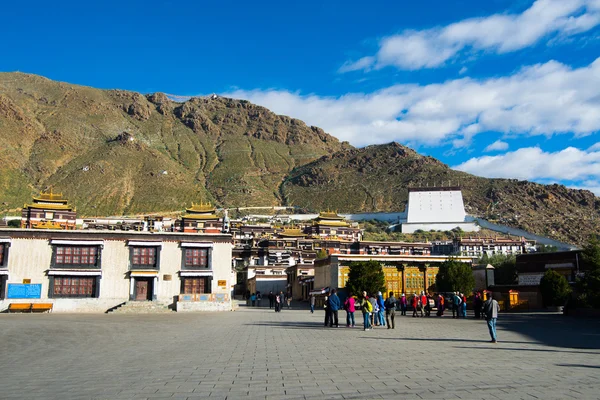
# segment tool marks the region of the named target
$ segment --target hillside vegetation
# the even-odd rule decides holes
[[[0,153],[0,198],[4,211],[15,212],[37,192],[51,188],[66,195],[76,207],[80,216],[111,215],[176,211],[200,200],[228,207],[293,205],[316,211],[329,208],[343,212],[378,211],[403,211],[410,186],[458,185],[462,187],[468,213],[559,240],[577,244],[585,243],[589,235],[597,233],[600,202],[590,191],[569,189],[560,185],[542,185],[524,181],[482,178],[454,170],[433,158],[423,156],[404,146],[394,143],[357,149],[300,120],[275,114],[267,109],[245,101],[218,97],[194,98],[182,103],[173,101],[161,93],[145,95],[121,90],[102,90],[53,81],[38,76],[19,73],[0,73],[0,138],[3,144]]]

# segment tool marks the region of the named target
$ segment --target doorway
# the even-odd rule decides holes
[[[139,278],[135,278],[135,291],[134,300],[139,301],[145,301],[152,300],[153,296],[153,284],[154,278],[145,278],[141,277]]]

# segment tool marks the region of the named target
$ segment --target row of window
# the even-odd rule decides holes
[[[100,254],[98,246],[55,246],[53,265],[57,267],[66,267],[77,266],[90,268],[98,265]],[[133,267],[157,268],[158,259],[158,247],[132,247],[130,260]],[[187,268],[204,268],[208,267],[208,249],[197,249],[183,249],[184,253],[184,266]],[[4,246],[0,246],[0,265],[3,265]]]
[[[50,282],[50,292],[52,298],[95,298],[99,297],[99,287],[100,279],[96,277],[62,276],[53,276]],[[181,293],[186,294],[202,294],[211,292],[210,281],[210,277],[181,277]]]

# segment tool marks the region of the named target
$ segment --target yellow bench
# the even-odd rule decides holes
[[[31,312],[32,304],[30,303],[11,303],[8,308],[9,313],[10,312]]]
[[[53,303],[32,303],[31,306],[31,312],[47,312],[45,311],[51,312],[53,307]]]

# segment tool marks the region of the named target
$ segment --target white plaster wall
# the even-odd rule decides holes
[[[125,241],[117,240],[105,240],[103,248],[101,251],[101,262],[102,276],[100,280],[100,296],[98,300],[110,300],[114,303],[111,307],[129,299],[129,284],[130,282],[128,274],[129,262],[129,249]],[[73,301],[76,299],[63,299]]]
[[[455,191],[421,191],[409,193],[407,221],[409,223],[446,222],[464,222],[466,216],[461,190]]]
[[[23,239],[12,239],[8,257],[8,266],[9,276],[6,284],[15,283],[23,283],[23,279],[31,279],[31,284],[42,284],[41,298],[40,301],[48,298],[49,281],[46,272],[50,267],[52,255],[52,248],[47,240]],[[6,302],[34,302],[34,300],[30,301],[26,300],[21,301],[18,299],[7,299]]]
[[[403,223],[401,226],[402,233],[413,233],[420,230],[427,232],[433,230],[440,230],[442,231],[451,230],[458,227],[465,232],[476,232],[480,230],[479,226],[473,223]]]
[[[179,242],[163,241],[160,255],[160,259],[158,279],[157,283],[158,287],[157,294],[157,300],[162,301],[171,302],[174,300],[174,296],[179,296],[181,289],[181,280],[179,276],[179,271],[181,271],[182,263],[182,254],[183,250],[180,246]],[[169,282],[164,280],[164,275],[171,275],[171,279]]]

